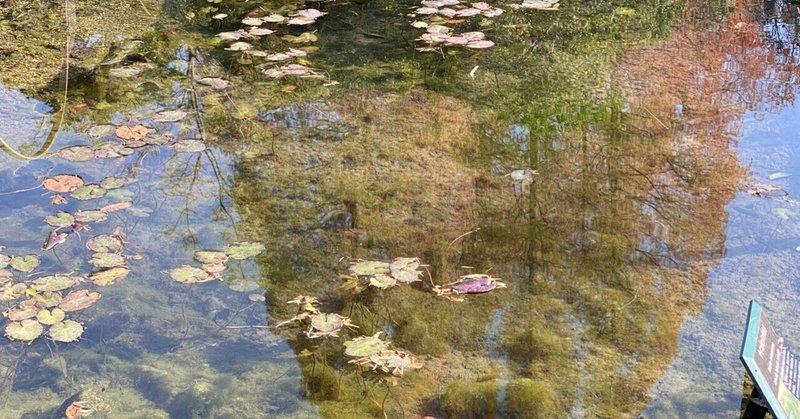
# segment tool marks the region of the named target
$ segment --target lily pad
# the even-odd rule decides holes
[[[140,141],[145,138],[148,132],[147,128],[141,125],[137,125],[135,126],[122,126],[118,127],[115,131],[115,135],[124,141]]]
[[[214,277],[205,271],[188,265],[185,265],[179,268],[175,268],[170,271],[170,275],[172,279],[178,282],[191,284],[192,283],[200,283],[209,281],[214,279]]]
[[[106,158],[116,158],[132,154],[134,150],[130,148],[116,142],[109,142],[111,141],[99,144],[94,147],[94,154],[95,158],[101,159]]]
[[[380,289],[387,289],[397,285],[397,280],[389,275],[383,274],[376,274],[369,278],[370,285]]]
[[[5,332],[5,336],[12,340],[24,341],[28,342],[40,337],[44,330],[44,327],[37,321],[32,319],[28,319],[20,322],[12,322],[7,325]]]
[[[7,283],[1,286],[0,287],[0,300],[6,301],[10,301],[15,300],[24,295],[27,289],[27,285],[24,283],[18,282],[20,283]]]
[[[0,269],[0,285],[8,283],[13,279],[13,274],[11,271],[1,268]]]
[[[109,235],[106,234],[93,237],[86,242],[86,248],[95,252],[119,252],[123,247],[123,243],[122,239],[115,235]]]
[[[8,266],[12,258],[10,256],[2,254],[0,254],[0,269],[2,269]]]
[[[128,178],[123,178],[108,176],[103,179],[100,183],[100,186],[105,189],[108,190],[120,188],[128,183]]]
[[[362,261],[354,264],[350,266],[349,270],[353,273],[360,276],[369,276],[379,274],[388,274],[390,271],[390,264],[385,262],[375,261]]]
[[[20,321],[31,318],[35,317],[41,309],[40,307],[35,304],[35,301],[29,299],[24,301],[17,306],[10,308],[2,314],[11,321]]]
[[[44,308],[49,308],[54,307],[58,305],[62,299],[60,292],[56,291],[45,291],[43,292],[39,292],[33,295],[32,298],[35,302],[37,306]]]
[[[82,324],[72,320],[65,320],[65,321],[54,324],[49,328],[48,334],[54,341],[67,343],[76,341],[83,333],[84,331]]]
[[[91,137],[96,138],[106,136],[111,134],[115,131],[116,127],[113,125],[108,124],[104,125],[99,125],[91,127],[88,131],[88,133]]]
[[[39,266],[40,261],[38,255],[27,255],[23,256],[15,256],[11,258],[10,265],[12,268],[18,271],[28,273],[32,272],[35,268]]]
[[[57,307],[50,310],[44,309],[39,312],[36,317],[37,321],[42,324],[47,325],[52,325],[60,322],[65,319],[66,314],[64,311]]]
[[[72,146],[70,147],[66,147],[59,150],[56,153],[57,156],[65,160],[73,162],[81,162],[88,161],[94,158],[94,151],[90,147],[86,146]]]
[[[75,219],[73,215],[66,212],[61,211],[56,214],[45,217],[45,222],[49,225],[55,227],[65,227],[70,226],[74,223]]]
[[[227,48],[225,48],[225,50],[232,51],[245,51],[253,48],[253,47],[250,43],[242,41],[238,41],[240,42],[235,42],[232,44]]]
[[[359,358],[368,356],[379,353],[387,349],[388,349],[388,342],[380,339],[379,337],[382,332],[379,332],[372,336],[359,337],[344,343],[346,355]]]
[[[99,185],[95,184],[87,184],[72,191],[71,194],[73,197],[79,200],[89,200],[99,198],[104,196],[107,192],[104,188]]]
[[[199,262],[205,264],[219,264],[223,263],[228,260],[228,256],[225,252],[215,251],[195,251],[195,259]]]
[[[41,277],[34,280],[31,284],[31,286],[34,290],[42,292],[47,291],[58,291],[70,288],[77,284],[81,278],[68,275],[51,275],[49,276]]]
[[[183,119],[187,116],[187,112],[177,109],[173,110],[164,111],[160,112],[153,116],[152,120],[159,122],[175,122],[179,121]]]
[[[230,81],[220,78],[211,77],[201,78],[201,79],[197,80],[198,83],[203,85],[210,86],[214,90],[223,90],[231,85]]]
[[[206,146],[204,142],[200,140],[183,140],[176,142],[173,146],[176,152],[183,153],[201,152],[205,150]]]
[[[338,332],[345,326],[355,327],[350,323],[350,319],[335,313],[320,313],[311,316],[310,330],[305,334],[310,338],[334,336],[333,337],[338,336]]]
[[[265,250],[265,246],[261,243],[249,242],[239,242],[237,243],[232,243],[225,246],[224,251],[230,258],[237,260],[243,260],[257,255],[261,253]]]
[[[109,213],[129,208],[131,208],[133,205],[131,201],[124,201],[116,203],[107,205],[102,207],[99,211],[105,213]]]
[[[99,210],[89,210],[83,211],[79,210],[75,215],[75,220],[79,222],[85,223],[92,222],[99,222],[107,219],[107,214]]]
[[[130,270],[126,267],[120,266],[92,273],[89,278],[93,283],[99,286],[105,286],[110,285],[125,278],[128,274]]]
[[[56,176],[46,178],[43,182],[44,188],[52,192],[61,193],[70,192],[84,185],[85,183],[81,177],[77,175],[67,174],[54,175]]]
[[[227,267],[225,263],[218,263],[210,264],[206,263],[202,265],[202,269],[208,273],[217,277],[219,277],[219,274],[224,271]]]
[[[84,309],[90,306],[100,299],[101,294],[97,292],[91,292],[85,289],[71,292],[64,297],[58,305],[59,308],[66,312],[70,312]]]
[[[397,258],[391,263],[390,268],[391,274],[398,282],[409,283],[422,280],[419,278],[421,274],[418,270],[420,263],[418,258],[414,258],[400,257],[402,258]]]
[[[105,252],[97,252],[92,255],[92,259],[90,261],[91,264],[98,268],[109,268],[116,267],[124,265],[125,261],[125,257],[117,253]]]

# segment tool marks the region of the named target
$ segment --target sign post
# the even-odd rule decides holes
[[[755,385],[751,399],[751,405],[755,398],[761,399],[776,419],[800,419],[800,357],[796,354],[791,352],[784,343],[783,339],[775,333],[758,303],[752,299],[750,305],[747,324],[740,357]],[[760,411],[756,406],[748,407],[748,411],[755,413]]]

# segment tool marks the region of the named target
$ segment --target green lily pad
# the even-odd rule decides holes
[[[92,273],[88,278],[95,284],[101,286],[106,286],[114,283],[125,278],[128,274],[130,270],[127,267],[121,266],[115,267],[105,270]]]
[[[101,187],[107,190],[117,189],[127,184],[128,179],[110,176],[104,178],[100,183]]]
[[[15,300],[24,295],[27,289],[27,284],[19,282],[21,283],[7,283],[0,287],[0,300],[5,301],[10,301]]]
[[[62,298],[61,294],[57,291],[46,291],[40,292],[32,296],[32,298],[36,303],[39,307],[49,308],[57,306],[61,302]]]
[[[67,320],[62,322],[54,324],[49,328],[48,334],[54,341],[67,343],[76,341],[83,333],[84,329],[81,323],[71,320]]]
[[[226,253],[217,251],[195,251],[195,259],[199,262],[205,264],[217,264],[224,263],[228,259],[228,255]]]
[[[237,243],[232,243],[225,246],[224,251],[230,258],[238,260],[243,260],[257,255],[261,253],[265,250],[265,246],[261,243],[247,242],[239,242]]]
[[[93,237],[87,241],[86,246],[89,250],[96,252],[119,252],[123,247],[123,242],[117,235],[100,235]]]
[[[58,291],[70,288],[77,284],[80,278],[67,275],[52,275],[35,279],[31,284],[31,286],[34,290],[42,292],[47,291]]]
[[[125,257],[120,254],[116,253],[104,252],[97,252],[92,255],[92,259],[90,261],[91,264],[98,268],[109,268],[121,266],[125,264]]]
[[[387,289],[397,285],[397,280],[389,275],[383,274],[377,274],[369,278],[370,285],[380,289]]]
[[[94,151],[90,148],[86,146],[72,146],[70,147],[66,147],[59,150],[55,154],[59,157],[65,160],[73,162],[82,162],[90,160],[94,158]]]
[[[134,192],[128,189],[114,189],[106,193],[106,197],[114,201],[120,202],[125,201],[131,201],[135,194]]]
[[[68,312],[84,309],[96,302],[102,296],[97,292],[91,292],[85,289],[70,292],[69,294],[64,297],[58,305],[63,311]]]
[[[316,331],[323,334],[331,334],[340,330],[344,325],[344,317],[335,313],[322,313],[312,316],[311,327]]]
[[[88,132],[89,135],[94,138],[97,138],[105,136],[110,135],[116,130],[116,126],[112,125],[98,125],[90,128]]]
[[[369,276],[379,274],[388,274],[390,271],[390,266],[388,263],[377,261],[362,261],[354,264],[350,266],[349,270],[353,273],[360,276]]]
[[[37,321],[42,324],[47,325],[53,325],[60,322],[65,318],[66,314],[64,311],[57,307],[50,310],[44,309],[39,312],[36,317]]]
[[[45,217],[45,222],[49,225],[55,227],[65,227],[70,226],[74,223],[75,219],[73,215],[66,212],[61,211],[56,214]]]
[[[197,283],[206,282],[214,279],[214,277],[210,275],[204,270],[187,265],[185,265],[179,268],[175,268],[170,271],[170,275],[173,280],[183,283]]]
[[[380,339],[379,336],[381,332],[379,332],[372,336],[368,336],[360,337],[344,343],[345,349],[345,354],[352,357],[360,358],[376,354],[388,349],[388,342]]]
[[[99,210],[89,210],[83,211],[79,210],[75,215],[75,220],[82,223],[95,222],[99,222],[107,219],[107,214]]]
[[[188,114],[182,110],[177,109],[175,110],[169,110],[160,112],[156,114],[152,117],[153,120],[159,122],[176,122],[181,120],[185,118]]]
[[[205,150],[206,146],[204,142],[199,140],[183,140],[176,142],[173,146],[176,152],[183,153],[201,152]]]
[[[43,184],[44,188],[52,192],[61,193],[70,192],[84,185],[83,179],[79,175],[65,174],[61,174],[50,177],[44,179]]]
[[[211,264],[206,263],[202,264],[202,269],[206,272],[212,275],[219,276],[220,273],[224,271],[227,267],[225,263],[221,263]]]
[[[37,321],[32,319],[28,319],[20,322],[12,322],[7,325],[5,332],[5,336],[12,340],[24,341],[28,342],[40,337],[44,330],[44,327]]]
[[[2,269],[8,266],[11,260],[11,257],[3,254],[0,254],[0,269]]]
[[[23,256],[15,256],[11,258],[10,265],[12,268],[18,271],[28,273],[32,272],[35,268],[39,266],[40,261],[38,255],[27,255]]]
[[[89,200],[99,198],[105,196],[107,191],[99,185],[95,184],[87,184],[78,188],[77,188],[70,193],[75,198],[79,200]]]
[[[391,275],[399,282],[408,283],[419,281],[421,281],[420,277],[421,272],[417,270],[420,265],[419,258],[412,258],[400,257],[402,258],[397,258],[391,263],[390,268]]]

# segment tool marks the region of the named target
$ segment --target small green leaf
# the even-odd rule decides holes
[[[185,265],[179,268],[175,268],[170,271],[170,275],[173,280],[183,283],[197,283],[206,282],[214,279],[214,277],[203,270],[198,268],[192,267],[188,265]]]
[[[232,243],[225,246],[224,251],[230,258],[238,260],[243,260],[257,255],[261,253],[265,250],[265,246],[261,243],[247,242],[239,242],[237,243]]]
[[[45,222],[49,225],[55,227],[65,227],[70,226],[74,223],[75,219],[73,215],[66,212],[61,211],[54,215],[50,215],[45,218]]]
[[[15,256],[11,258],[10,265],[12,268],[18,271],[28,273],[32,272],[38,266],[40,262],[38,255],[27,255],[25,256]]]
[[[5,334],[9,339],[30,342],[42,335],[44,330],[43,326],[37,321],[33,319],[27,319],[20,322],[13,322],[9,323],[5,330]]]
[[[55,341],[68,343],[77,340],[83,333],[84,329],[81,323],[76,322],[72,320],[67,320],[59,323],[53,324],[47,334]]]

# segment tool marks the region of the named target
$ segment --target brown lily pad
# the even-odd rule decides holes
[[[101,298],[101,294],[97,292],[91,292],[86,289],[82,290],[73,291],[64,297],[58,305],[59,308],[66,312],[76,311],[87,308]]]
[[[58,193],[63,193],[70,192],[84,185],[84,181],[80,176],[72,174],[61,174],[46,178],[43,182],[44,188],[50,191]]]
[[[115,135],[124,141],[139,141],[143,140],[146,136],[148,132],[147,128],[141,125],[134,126],[124,126],[118,127],[115,131]]]
[[[99,286],[105,286],[110,285],[123,279],[128,275],[130,271],[127,267],[120,266],[92,273],[89,278],[92,282]]]

